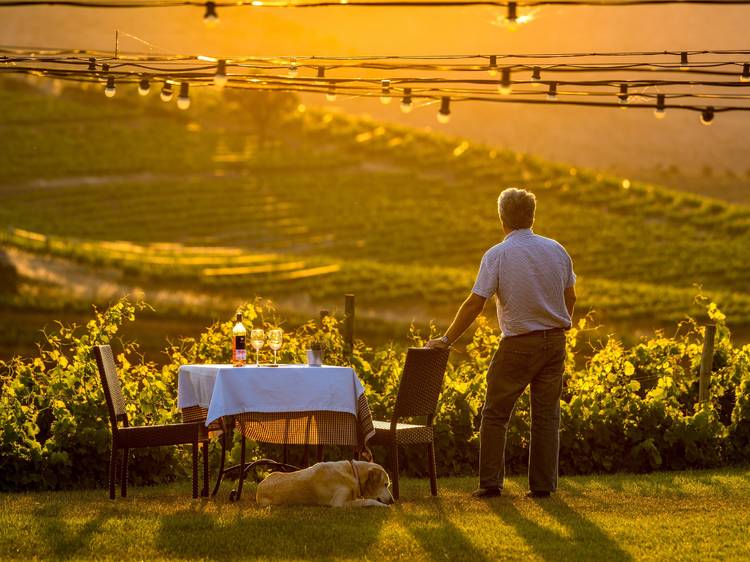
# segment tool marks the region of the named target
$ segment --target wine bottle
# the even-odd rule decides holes
[[[244,365],[246,360],[246,329],[242,323],[242,313],[236,313],[236,323],[232,331],[232,362],[235,367],[240,367]]]

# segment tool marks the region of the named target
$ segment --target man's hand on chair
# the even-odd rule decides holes
[[[425,345],[426,348],[444,349],[450,347],[450,342],[446,336],[442,336],[442,337],[429,340]]]

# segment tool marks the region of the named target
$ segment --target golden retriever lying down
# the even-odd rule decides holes
[[[335,462],[321,462],[305,469],[290,473],[275,472],[266,477],[257,487],[256,500],[260,506],[279,505],[319,505],[337,507],[349,506],[356,507],[376,506],[385,507],[394,501],[389,489],[390,481],[387,473],[382,467],[374,463],[359,461],[339,461]]]

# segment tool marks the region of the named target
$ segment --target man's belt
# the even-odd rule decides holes
[[[525,333],[512,336],[509,336],[504,339],[525,337],[534,336],[545,336],[545,337],[553,335],[564,334],[566,330],[565,328],[550,328],[552,329],[541,330],[537,330]]]

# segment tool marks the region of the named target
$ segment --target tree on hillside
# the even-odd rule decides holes
[[[248,91],[228,90],[224,93],[228,102],[233,102],[240,107],[241,114],[236,117],[240,120],[248,119],[257,135],[259,149],[263,149],[272,135],[273,128],[278,126],[288,114],[296,108],[299,102],[297,95],[289,92]]]

